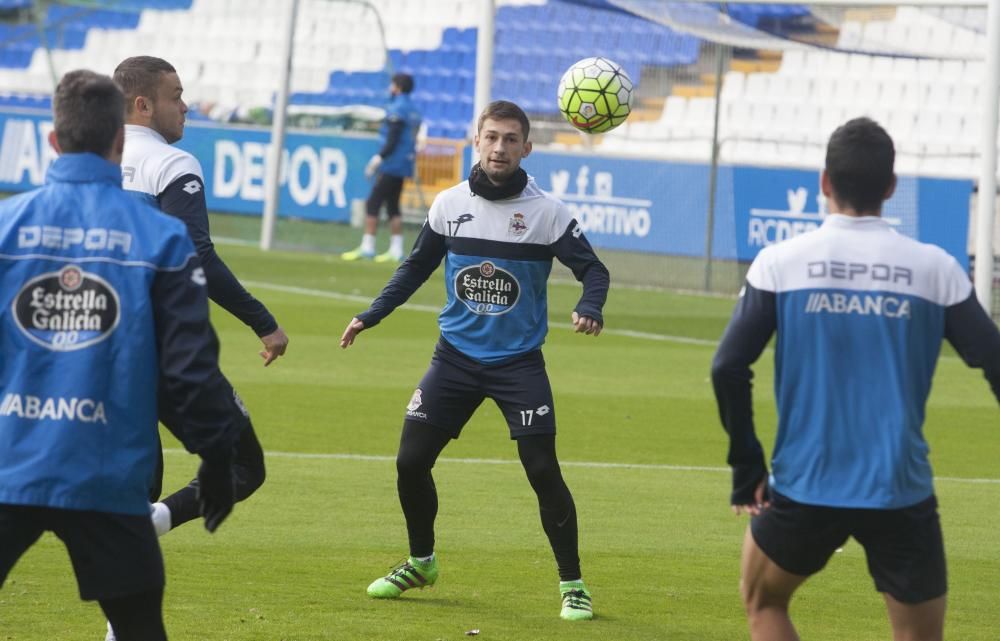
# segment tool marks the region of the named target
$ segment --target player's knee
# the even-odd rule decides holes
[[[543,488],[558,488],[564,485],[560,469],[556,461],[542,458],[532,458],[534,459],[523,460],[522,464],[530,484],[536,489]]]
[[[788,594],[780,594],[768,589],[764,581],[758,576],[744,577],[740,581],[740,590],[743,603],[746,613],[751,619],[769,610],[776,610],[787,611],[789,604]]]
[[[258,490],[263,484],[266,478],[266,470],[263,452],[258,446],[246,448],[238,453],[237,459],[234,463],[234,474],[236,485],[236,492],[235,496],[237,501],[242,501]]]
[[[235,495],[236,501],[241,501],[246,499],[258,490],[264,483],[266,476],[266,471],[264,466],[263,459],[260,459],[259,464],[235,466],[234,473],[236,484],[236,490]]]
[[[422,456],[402,450],[397,454],[396,463],[397,473],[400,479],[411,479],[421,477],[425,475],[430,471],[431,467],[423,456]]]

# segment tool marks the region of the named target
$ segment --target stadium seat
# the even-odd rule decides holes
[[[872,77],[879,79],[893,77],[893,58],[888,56],[871,56],[871,64],[870,73]]]
[[[864,36],[862,23],[850,20],[841,23],[837,43],[838,48],[850,50],[864,49]]]
[[[783,52],[782,57],[781,64],[779,69],[781,74],[786,75],[796,75],[804,71],[806,64],[807,51],[798,49],[791,49]]]

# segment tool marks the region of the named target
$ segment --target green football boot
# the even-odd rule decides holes
[[[406,562],[395,568],[386,576],[376,580],[368,586],[367,591],[368,595],[374,598],[398,598],[404,591],[414,588],[420,588],[433,586],[438,578],[438,568],[436,559],[423,563],[411,557]]]
[[[376,255],[374,258],[374,262],[379,263],[384,263],[388,262],[397,263],[402,262],[403,258],[404,257],[394,254],[391,250],[384,253]]]
[[[369,260],[374,258],[374,252],[366,252],[360,247],[355,249],[341,254],[341,259],[346,261]]]
[[[560,590],[562,598],[562,605],[560,617],[565,620],[575,621],[582,620],[589,620],[593,618],[591,595],[582,581],[560,582]]]

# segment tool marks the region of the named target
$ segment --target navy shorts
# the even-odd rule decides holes
[[[936,498],[932,496],[922,502],[905,508],[881,510],[825,507],[799,503],[772,490],[770,507],[751,520],[751,531],[755,542],[766,555],[786,572],[808,577],[822,569],[837,548],[842,547],[849,537],[854,537],[865,550],[869,571],[879,592],[887,593],[902,603],[916,604],[942,596],[947,593],[947,582],[945,556]]]
[[[52,531],[66,546],[77,579],[80,596],[84,600],[110,600],[162,589],[165,584],[163,559],[152,523],[148,515],[128,515],[41,507],[0,504],[0,587],[20,557],[47,531]]]
[[[388,218],[392,219],[401,215],[400,200],[405,178],[381,173],[377,177],[374,185],[366,202],[366,215],[370,217],[377,217],[384,203]]]
[[[541,350],[536,350],[497,365],[482,364],[467,357],[441,338],[436,348],[429,367],[407,406],[406,419],[430,424],[446,431],[453,438],[458,438],[462,429],[485,398],[493,399],[506,419],[512,439],[529,435],[555,434],[556,426],[552,393]]]

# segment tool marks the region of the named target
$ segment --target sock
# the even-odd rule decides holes
[[[401,233],[397,235],[391,235],[389,252],[395,257],[400,258],[403,256],[403,237]]]
[[[415,561],[416,561],[422,565],[426,565],[431,563],[435,560],[435,556],[433,553],[429,556],[423,557],[410,557]]]
[[[196,486],[193,482],[163,499],[163,503],[169,510],[171,517],[171,527],[176,528],[183,524],[200,517],[200,507],[197,496],[198,491]]]
[[[375,235],[365,233],[363,236],[361,244],[361,249],[363,253],[370,254],[374,254],[375,248]]]
[[[155,530],[158,537],[162,536],[171,530],[171,513],[169,508],[162,502],[158,502],[151,505],[151,511],[150,516]]]

